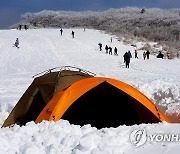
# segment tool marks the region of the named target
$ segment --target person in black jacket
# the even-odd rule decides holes
[[[72,33],[72,38],[74,38],[75,32],[73,30],[72,32],[71,35]]]
[[[114,55],[118,56],[117,49],[117,47],[115,47],[114,50]]]
[[[123,55],[126,68],[129,68],[130,59],[130,55],[129,57],[128,52],[127,52]]]
[[[27,30],[28,29],[27,25],[24,25],[24,29]]]
[[[99,50],[102,51],[102,43],[97,44],[99,45]]]
[[[63,31],[64,30],[60,29],[61,37],[63,32]]]
[[[19,39],[17,37],[16,40],[14,44],[15,47],[19,48]]]
[[[135,51],[135,60],[137,58],[138,60],[138,54],[136,49]]]
[[[149,58],[150,53],[148,49],[146,52],[147,59],[149,59]]]
[[[161,52],[160,50],[159,53],[157,56],[157,58],[162,58],[162,60],[164,56]]]
[[[108,54],[108,49],[109,49],[107,45],[105,46],[106,54]]]
[[[112,47],[109,47],[109,54],[112,55]]]

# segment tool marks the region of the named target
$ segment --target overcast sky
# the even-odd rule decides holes
[[[111,8],[113,8],[132,7],[134,6],[142,8],[142,7],[149,8],[160,8],[165,9],[180,8],[180,0],[0,0],[0,29],[8,28],[9,26],[14,24],[16,23],[20,20],[21,14],[23,14],[27,12],[38,12],[44,10],[62,10],[67,11],[71,10],[76,11],[95,10],[96,11],[105,10]]]

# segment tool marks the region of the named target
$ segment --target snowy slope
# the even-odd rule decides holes
[[[88,29],[84,32],[83,29],[73,29],[75,32],[75,38],[70,37],[72,29],[65,29],[62,37],[58,29],[33,29],[28,31],[8,30],[1,30],[0,33],[0,106],[0,126],[4,121],[24,92],[33,80],[32,76],[47,69],[66,65],[75,66],[95,73],[99,76],[103,76],[110,77],[121,80],[137,88],[158,105],[162,110],[166,114],[180,113],[180,59],[171,60],[165,59],[157,59],[151,55],[149,60],[142,60],[142,51],[138,51],[139,59],[131,58],[130,68],[126,69],[123,62],[123,55],[126,51],[131,50],[134,58],[134,52],[135,48],[129,45],[125,45],[117,40],[115,36],[108,35],[100,31]],[[73,125],[70,125],[68,121],[61,120],[57,123],[51,122],[43,122],[37,125],[32,122],[28,123],[26,126],[20,127],[16,125],[11,128],[0,128],[0,153],[78,153],[129,153],[177,153],[180,149],[179,142],[148,141],[142,146],[138,147],[134,147],[129,139],[131,132],[135,129],[145,129],[148,134],[158,133],[171,134],[169,133],[179,134],[180,124],[168,124],[166,123],[129,126],[120,126],[117,128],[106,128],[99,130],[88,125],[82,127]],[[104,48],[106,44],[109,46],[118,48],[118,56],[110,55],[106,54]],[[12,46],[17,36],[20,42],[20,48],[18,49]],[[98,44],[100,41],[103,45],[103,51],[99,51]],[[113,37],[113,41],[109,42],[111,37]]]

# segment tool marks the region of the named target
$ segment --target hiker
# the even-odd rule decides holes
[[[107,45],[105,46],[106,54],[108,54],[108,46]]]
[[[118,57],[117,48],[115,46],[114,51],[114,55],[117,55]]]
[[[132,58],[132,55],[129,49],[128,53],[128,57],[131,58]]]
[[[63,31],[64,30],[60,29],[61,37],[63,32]]]
[[[72,33],[72,38],[74,38],[75,32],[73,30],[72,32],[71,35]]]
[[[171,53],[167,52],[167,58],[170,59],[170,54]]]
[[[149,59],[149,58],[150,53],[148,49],[146,52],[147,59]]]
[[[179,52],[177,52],[177,58],[179,58]]]
[[[135,50],[135,60],[137,58],[138,60],[137,50]]]
[[[20,31],[22,29],[22,25],[20,23],[19,28]]]
[[[14,42],[15,47],[20,48],[18,47],[19,45],[19,39],[17,37],[15,42],[15,44]]]
[[[109,47],[109,54],[112,55],[112,47]]]
[[[146,52],[144,50],[143,54],[143,58],[145,61],[146,57]]]
[[[128,54],[128,52],[127,52],[122,56],[124,57],[124,61],[126,68],[129,68],[130,58]]]
[[[157,56],[157,58],[162,58],[162,60],[164,56],[161,52],[160,50],[159,53]]]
[[[99,50],[102,51],[102,43],[97,44],[99,45]]]
[[[24,29],[27,30],[28,29],[26,24],[25,26],[24,24]]]
[[[112,44],[112,38],[111,36],[110,41]]]

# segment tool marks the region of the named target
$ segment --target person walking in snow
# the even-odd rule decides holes
[[[20,31],[22,29],[22,25],[20,23],[19,28]]]
[[[24,25],[24,29],[27,30],[28,29],[27,25]]]
[[[145,61],[146,57],[146,52],[143,52],[143,58]]]
[[[110,41],[112,44],[112,38],[111,36]]]
[[[138,60],[137,50],[135,50],[135,60],[137,58]]]
[[[129,49],[128,54],[129,58],[132,58],[132,55]]]
[[[73,30],[72,32],[71,35],[72,33],[72,38],[74,38],[75,32]]]
[[[118,56],[117,49],[117,47],[115,47],[114,50],[114,55]]]
[[[99,50],[102,51],[102,43],[97,44],[99,45]]]
[[[61,37],[63,32],[63,31],[64,30],[60,29]]]
[[[107,45],[105,46],[106,54],[108,54],[108,46]]]
[[[167,58],[170,59],[170,54],[171,53],[167,52]]]
[[[112,55],[112,47],[109,47],[109,54]]]
[[[15,42],[15,44],[14,42],[15,47],[19,48],[19,39],[17,37]]]
[[[132,55],[129,49],[128,53],[129,61],[130,64],[130,58],[132,58]],[[129,67],[128,66],[128,68],[129,68]]]
[[[128,52],[127,52],[122,56],[124,57],[125,67],[128,68],[129,68],[130,58],[128,54]]]
[[[149,58],[150,53],[148,49],[146,52],[147,59],[149,59]]]

